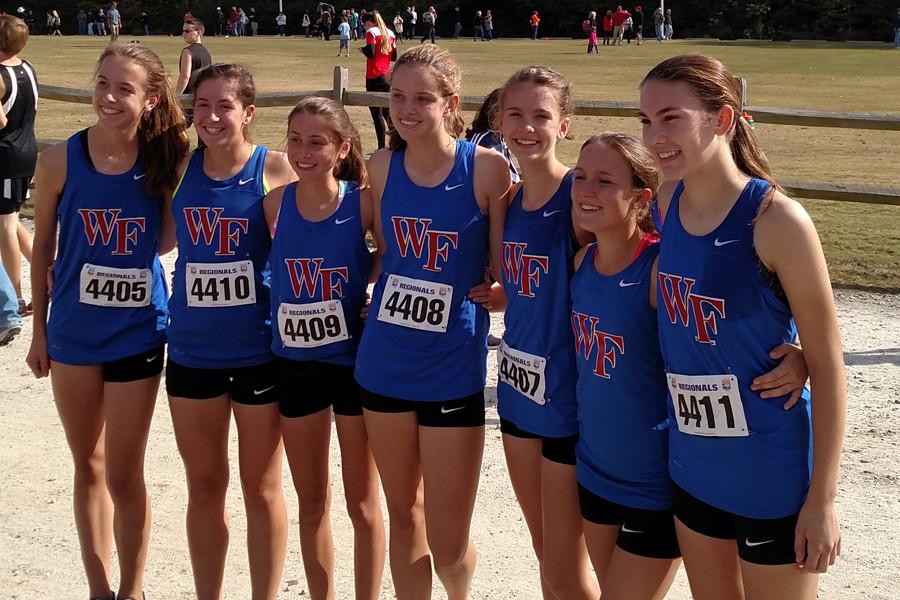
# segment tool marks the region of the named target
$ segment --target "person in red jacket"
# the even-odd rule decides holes
[[[610,40],[613,30],[613,26],[612,11],[607,10],[603,18],[603,45],[612,45]]]
[[[624,10],[620,4],[612,15],[613,35],[613,44],[617,45],[622,43],[625,26],[625,22],[630,15],[628,11]]]

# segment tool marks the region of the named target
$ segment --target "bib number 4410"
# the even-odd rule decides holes
[[[252,261],[239,261],[227,263],[187,263],[186,269],[187,306],[192,307],[227,307],[252,304],[256,304],[254,267]]]

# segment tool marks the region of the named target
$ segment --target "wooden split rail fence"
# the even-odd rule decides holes
[[[747,85],[745,80],[739,79],[745,101],[745,110],[753,115],[754,122],[769,124],[892,131],[900,131],[900,115],[869,113],[834,112],[766,107],[747,104]],[[791,180],[779,180],[788,193],[797,198],[828,200],[900,206],[900,189],[871,186],[847,185]],[[361,92],[348,90],[349,73],[347,67],[334,67],[333,89],[292,92],[262,92],[257,94],[256,107],[290,107],[304,97],[315,96],[331,97],[348,106],[388,106],[388,94],[381,92]],[[627,101],[575,100],[575,115],[614,117],[636,117],[639,104]],[[39,84],[39,92],[42,99],[85,104],[91,104],[91,92],[83,90]],[[462,96],[461,110],[476,111],[484,101],[483,96]],[[39,140],[39,147],[44,148],[60,140]],[[181,96],[182,105],[190,105],[190,96]]]

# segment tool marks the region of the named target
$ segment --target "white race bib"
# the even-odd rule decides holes
[[[381,321],[415,329],[445,333],[448,325],[453,291],[453,287],[449,285],[394,275],[388,275],[377,317]]]
[[[150,270],[137,268],[125,269],[100,266],[87,263],[82,266],[80,277],[80,295],[79,299],[81,303],[105,307],[127,308],[132,307],[144,307],[149,305],[152,285],[152,276]]]
[[[281,340],[284,347],[299,348],[313,348],[349,339],[344,313],[340,299],[314,303],[298,304],[281,303],[278,310],[278,324]]]
[[[715,375],[691,376],[667,373],[667,380],[674,408],[677,424],[680,431],[687,434],[714,437],[743,437],[749,434],[737,380],[734,375]]]
[[[251,260],[224,263],[187,263],[185,269],[185,282],[188,307],[228,307],[244,305],[252,305],[256,303],[254,268]]]
[[[499,375],[499,380],[507,384],[539,405],[544,405],[546,401],[545,397],[546,381],[545,371],[547,362],[545,358],[516,350],[502,342],[498,349]]]

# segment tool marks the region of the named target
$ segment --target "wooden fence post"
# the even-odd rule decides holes
[[[735,79],[737,83],[740,90],[741,100],[741,106],[742,110],[749,105],[749,99],[748,84],[746,79],[742,77],[738,76]]]
[[[344,95],[348,87],[349,75],[349,71],[347,67],[335,66],[333,74],[333,85],[332,98],[339,103],[343,104]]]

